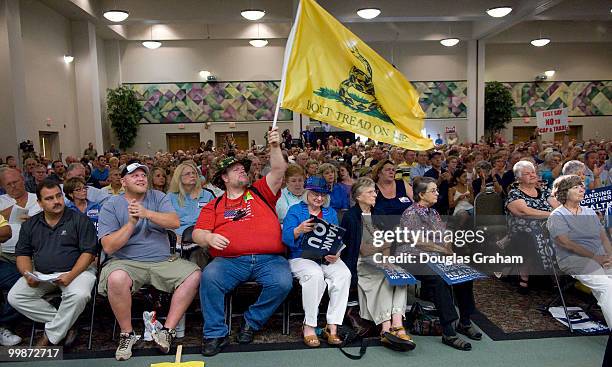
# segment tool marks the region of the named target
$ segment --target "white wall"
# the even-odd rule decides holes
[[[556,74],[550,80],[568,81],[579,80],[612,80],[612,43],[558,43],[552,42],[544,47],[533,47],[529,43],[513,44],[486,44],[486,64],[485,77],[487,81],[533,81],[536,75],[540,74],[547,70],[556,70]]]
[[[121,42],[121,70],[123,83],[172,82],[201,81],[198,74],[200,70],[207,70],[216,75],[219,81],[241,81],[280,80],[284,49],[284,41],[272,40],[268,46],[263,48],[255,48],[249,45],[246,40],[196,40],[192,41],[165,41],[160,49],[150,50],[142,46],[140,42]]]
[[[111,130],[106,117],[107,116],[106,105],[106,97],[108,85],[107,77],[106,64],[105,43],[103,39],[97,36],[96,45],[98,60],[98,69],[99,91],[100,98],[99,102],[101,106],[102,126],[102,133],[105,150],[110,149],[111,139]]]
[[[486,46],[486,69],[485,76],[487,81],[532,81],[537,74],[541,74],[546,70],[556,70],[555,75],[548,81],[607,80],[612,80],[612,45],[608,43],[558,43],[552,42],[548,45],[540,48],[534,47],[529,44],[494,44]],[[612,116],[595,116],[593,117],[573,117],[572,125],[582,126],[582,139],[603,138],[608,139],[612,138]],[[536,120],[532,117],[529,124],[524,123],[522,119],[514,119],[504,133],[505,138],[510,141],[512,137],[512,126],[536,126]]]
[[[78,127],[76,116],[75,77],[73,64],[64,64],[63,55],[70,52],[71,27],[69,20],[37,1],[21,0],[21,22],[23,42],[27,110],[26,119],[28,137],[35,143],[35,147],[38,152],[39,131],[45,131],[58,132],[60,149],[63,154],[75,154],[81,150],[78,144]],[[51,124],[47,127],[47,119],[51,119]]]
[[[374,49],[390,63],[393,58],[393,63],[404,75],[409,81],[436,81],[467,80],[467,45],[464,41],[453,47],[448,47],[442,46],[438,41],[426,41],[424,42],[399,42],[392,45],[388,43],[371,43],[370,46]]]

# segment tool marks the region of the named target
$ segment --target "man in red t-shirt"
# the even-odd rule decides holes
[[[220,161],[211,183],[225,190],[224,195],[210,202],[202,209],[193,233],[193,240],[206,249],[215,259],[203,269],[200,287],[201,306],[204,320],[202,355],[209,356],[217,354],[229,343],[228,332],[224,317],[224,307],[225,295],[242,283],[255,280],[263,289],[257,301],[245,313],[237,338],[239,343],[244,344],[252,342],[255,331],[260,330],[274,312],[287,296],[292,286],[292,276],[288,262],[283,256],[285,250],[281,240],[281,228],[274,208],[279,197],[283,178],[287,165],[282,155],[277,127],[269,132],[268,140],[270,145],[270,172],[250,186],[248,176],[250,161],[229,157]]]

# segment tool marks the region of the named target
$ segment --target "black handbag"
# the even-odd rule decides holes
[[[345,315],[345,324],[338,326],[338,335],[343,340],[342,344],[338,346],[339,350],[348,358],[352,360],[359,360],[365,355],[368,345],[368,338],[376,334],[376,325],[371,321],[362,319],[359,314],[359,306],[348,306]],[[355,341],[360,341],[360,349],[358,354],[352,354],[343,349]]]
[[[442,328],[439,317],[432,312],[426,310],[419,302],[415,302],[412,306],[407,318],[408,323],[410,326],[410,332],[415,335],[432,336],[438,336],[442,335]]]

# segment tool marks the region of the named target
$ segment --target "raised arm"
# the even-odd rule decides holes
[[[277,126],[270,131],[268,139],[270,147],[270,162],[271,170],[266,176],[266,181],[273,194],[276,194],[281,188],[284,175],[287,168],[287,164],[284,159],[280,147],[280,140]]]

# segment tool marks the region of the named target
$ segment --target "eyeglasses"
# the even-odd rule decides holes
[[[439,192],[438,189],[435,189],[431,190],[426,190],[426,193],[437,193]]]
[[[327,194],[315,192],[311,191],[310,194],[315,198],[324,198],[328,195]]]
[[[74,192],[85,192],[89,189],[87,188],[89,187],[86,186],[82,187],[74,189]]]

